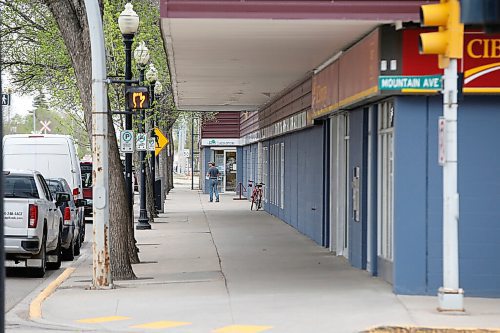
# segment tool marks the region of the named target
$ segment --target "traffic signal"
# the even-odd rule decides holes
[[[463,54],[463,43],[464,27],[460,20],[460,4],[459,0],[442,0],[439,4],[422,5],[420,11],[420,17],[421,25],[425,27],[438,27],[438,32],[421,33],[419,40],[419,48],[420,54],[437,54],[439,57],[439,68],[447,68],[450,58],[461,59]]]

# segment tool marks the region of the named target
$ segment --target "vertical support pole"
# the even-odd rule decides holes
[[[126,189],[129,211],[131,218],[132,224],[134,223],[133,204],[133,195],[134,197],[132,174],[132,153],[125,153],[125,173]],[[134,35],[132,34],[124,34],[123,38],[125,49],[125,80],[128,81],[132,79],[132,63],[131,65],[132,57],[132,47]],[[132,130],[132,113],[127,113],[125,116],[125,130]],[[128,107],[128,103],[126,103],[125,110],[126,112],[131,112],[130,108]],[[130,83],[125,83],[125,91],[130,87]]]
[[[151,137],[155,139],[155,147],[156,145],[155,122],[156,115],[155,96],[155,84],[154,80],[151,84],[151,107],[152,113],[150,122],[151,132]],[[150,165],[152,184],[152,189],[153,205],[156,212],[156,197],[155,188],[156,172],[156,168],[155,164],[156,160],[155,155],[155,151],[150,151],[151,156],[150,157]]]
[[[0,298],[0,333],[5,332],[5,260],[2,258],[5,258],[4,240],[4,199],[4,186],[3,163],[3,158],[0,158],[0,222],[2,226],[0,229]],[[3,115],[3,107],[1,103],[0,104],[0,136],[3,140],[3,118],[1,115]],[[2,92],[2,77],[1,73],[3,65],[2,64],[2,57],[0,57],[0,92]],[[0,145],[0,157],[3,156],[3,145]],[[0,6],[0,24],[2,20],[2,9]],[[1,49],[2,43],[0,43],[0,55],[1,53]]]
[[[191,190],[194,190],[194,113],[192,113],[191,122]]]
[[[93,214],[94,218],[93,229],[94,240],[93,245],[93,287],[98,288],[111,288],[112,282],[110,259],[109,226],[109,202],[108,181],[109,177],[108,166],[108,122],[106,74],[106,64],[104,38],[100,9],[97,0],[85,0],[91,45],[92,63],[92,141],[94,186],[93,191]]]
[[[450,59],[450,63],[444,72],[443,109],[443,114],[445,121],[445,160],[443,166],[443,285],[439,290],[438,294],[439,298],[439,311],[463,311],[463,291],[459,286],[459,258],[458,235],[459,207],[459,196],[457,188],[457,166],[458,162],[457,149],[458,131],[457,124],[457,111],[458,107],[457,96],[457,59]]]
[[[145,169],[146,151],[139,151],[140,175],[140,214],[136,228],[138,230],[146,230],[151,229],[151,225],[149,222],[146,206],[146,171]],[[140,114],[139,129],[139,133],[145,133],[145,110],[141,108]],[[140,68],[140,84],[144,83],[144,68]]]

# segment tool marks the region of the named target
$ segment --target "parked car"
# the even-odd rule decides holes
[[[81,246],[84,240],[85,234],[85,226],[79,218],[77,208],[84,205],[87,201],[84,199],[77,199],[75,200],[71,194],[71,190],[69,185],[64,178],[58,178],[54,179],[48,179],[46,180],[53,197],[58,193],[66,193],[70,197],[69,201],[63,203],[59,208],[63,217],[62,242],[62,254],[64,260],[73,260],[75,255],[79,255]]]
[[[92,162],[80,162],[80,167],[82,180],[83,192],[83,198],[88,202],[84,207],[84,215],[87,217],[92,216],[93,212],[92,201]]]
[[[58,207],[70,199],[67,193],[56,193],[55,201],[44,178],[38,171],[6,170],[4,174],[4,236],[6,259],[6,267],[22,265],[29,268],[34,276],[43,277],[47,268],[52,269],[58,269],[61,265],[61,244],[63,217]]]
[[[3,141],[4,169],[27,169],[36,170],[42,174],[45,178],[64,178],[70,186],[72,193],[74,199],[83,199],[81,174],[79,161],[72,136],[63,135],[25,134],[5,135]],[[82,206],[77,208],[78,213],[79,225],[84,222],[84,210]]]

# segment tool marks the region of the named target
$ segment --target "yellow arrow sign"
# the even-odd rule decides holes
[[[159,128],[154,128],[155,133],[156,137],[156,143],[155,152],[155,156],[158,156],[162,149],[167,145],[169,141],[164,135]]]

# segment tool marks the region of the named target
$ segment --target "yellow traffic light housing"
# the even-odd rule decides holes
[[[441,0],[440,4],[421,5],[420,14],[421,25],[427,27],[436,27],[440,28],[437,32],[421,33],[419,40],[419,50],[421,54],[437,54],[439,57],[439,68],[447,68],[450,58],[461,59],[463,55],[463,43],[464,27],[460,20],[460,4],[459,0]]]

